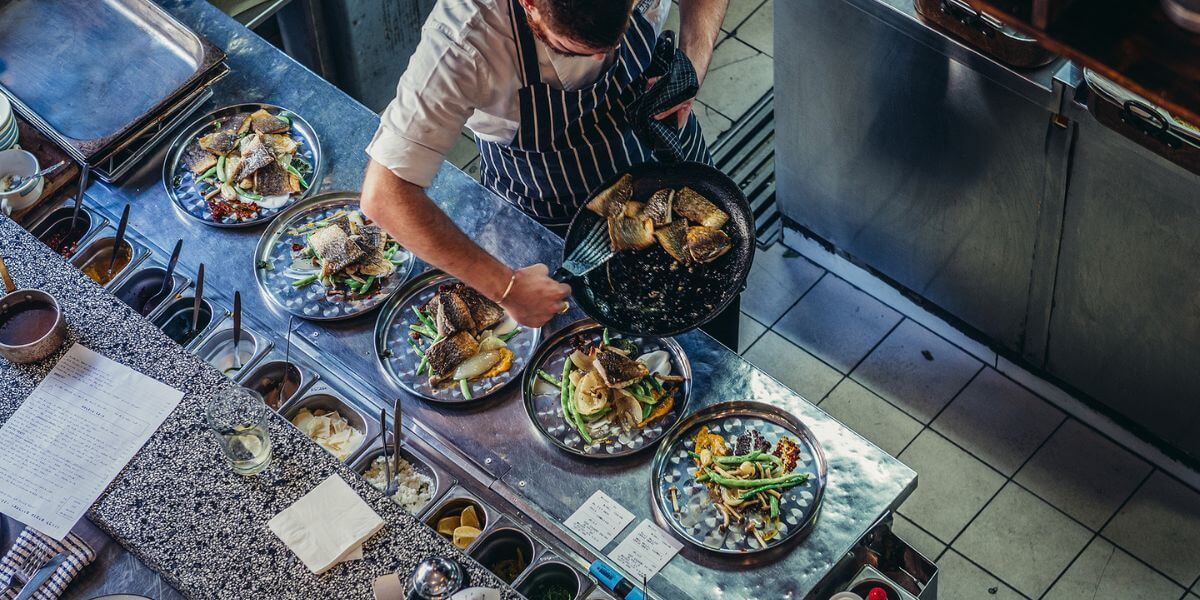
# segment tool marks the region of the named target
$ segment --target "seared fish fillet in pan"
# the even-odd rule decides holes
[[[688,264],[692,261],[686,249],[688,225],[687,220],[675,220],[665,227],[656,229],[654,234],[659,243],[670,256],[681,263]]]
[[[729,251],[732,247],[732,241],[728,235],[720,230],[702,226],[689,227],[686,234],[686,249],[691,259],[699,263],[711,262]]]
[[[631,250],[641,250],[653,244],[654,240],[653,234],[654,230],[652,220],[626,216],[622,215],[608,218],[608,229],[613,251]]]
[[[600,192],[591,200],[587,203],[586,207],[593,212],[604,218],[615,217],[623,214],[625,203],[631,200],[633,193],[633,180],[631,175],[626,174],[620,178],[616,184],[609,188]]]
[[[679,215],[698,224],[715,229],[721,228],[729,218],[727,214],[702,195],[689,188],[685,187],[676,194],[674,210]]]

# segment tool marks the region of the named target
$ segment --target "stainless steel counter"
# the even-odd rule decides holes
[[[724,400],[752,399],[781,406],[802,418],[823,444],[829,467],[829,481],[820,518],[811,535],[780,560],[767,564],[744,564],[686,550],[648,583],[652,594],[669,598],[688,598],[718,590],[726,598],[804,598],[869,529],[911,493],[917,483],[914,472],[703,333],[693,332],[678,338],[691,362],[695,377],[692,410]],[[392,397],[401,396],[407,417],[422,437],[465,455],[492,482],[490,490],[527,513],[526,517],[562,537],[580,555],[574,558],[581,566],[615,547],[589,548],[559,524],[597,489],[602,489],[634,513],[638,520],[652,518],[649,490],[650,452],[616,462],[592,462],[568,457],[540,438],[524,411],[519,388],[513,386],[478,406],[457,410],[431,405],[409,396],[388,381],[375,356],[372,333],[377,312],[350,321],[324,324],[297,321],[294,334],[322,352],[327,365],[371,391],[378,407],[390,407]],[[366,159],[363,149],[377,126],[377,116],[273,49],[201,0],[164,2],[169,11],[228,52],[232,74],[215,87],[215,97],[203,110],[245,101],[271,102],[299,113],[317,129],[328,162],[320,190],[358,189]],[[96,183],[88,191],[88,204],[113,216],[128,202],[132,205],[130,225],[160,248],[169,248],[178,237],[185,240],[181,264],[189,273],[205,262],[208,287],[228,296],[240,289],[245,310],[271,333],[278,346],[286,335],[288,316],[273,310],[254,284],[252,252],[262,230],[219,230],[199,224],[176,212],[162,190],[161,165],[165,149],[161,149],[120,185]],[[447,163],[429,193],[472,238],[513,266],[558,261],[560,240]],[[574,312],[550,323],[550,332],[581,316]]]

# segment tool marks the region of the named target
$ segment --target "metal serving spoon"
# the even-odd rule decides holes
[[[12,176],[10,184],[13,189],[17,189],[24,185],[28,182],[37,178],[42,177],[55,171],[65,165],[67,161],[63,160],[55,164],[40,170],[28,176]]]

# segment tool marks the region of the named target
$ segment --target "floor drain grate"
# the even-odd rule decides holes
[[[773,89],[761,99],[728,131],[719,138],[712,148],[712,154],[716,167],[730,176],[742,189],[749,201],[755,220],[758,243],[763,246],[769,245],[779,237],[781,230],[781,221],[775,201]]]

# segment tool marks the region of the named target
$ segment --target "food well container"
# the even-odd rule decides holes
[[[268,405],[277,411],[288,404],[288,402],[296,398],[315,382],[316,374],[294,362],[287,362],[281,358],[267,361],[251,369],[244,369],[238,380],[243,386],[254,390],[263,396]],[[283,381],[285,372],[287,376],[287,388],[281,399],[276,391]]]
[[[571,591],[572,598],[584,598],[590,586],[590,581],[578,571],[555,557],[549,560],[542,560],[528,569],[517,581],[513,587],[523,596],[531,600],[545,600],[548,598],[538,593],[550,586],[560,587]]]
[[[430,501],[413,514],[418,517],[437,502],[450,488],[454,484],[451,476],[437,467],[428,459],[424,453],[416,449],[407,440],[402,443],[400,450],[401,457],[410,463],[416,471],[431,478],[433,482]],[[379,439],[371,440],[369,449],[359,454],[350,467],[360,475],[364,475],[371,467],[375,460],[383,454],[384,450],[379,447]],[[387,456],[391,457],[390,444]]]
[[[189,283],[189,279],[176,272],[172,274],[172,281],[164,292],[159,292],[166,271],[162,266],[145,266],[133,273],[113,291],[115,296],[143,316],[152,318],[178,294],[184,290]]]
[[[114,236],[107,236],[94,239],[78,251],[72,260],[72,264],[82,272],[91,265],[98,264],[105,267],[104,261],[110,260],[112,250],[116,240]],[[130,255],[130,260],[125,266],[114,270],[111,280],[102,286],[106,289],[114,289],[150,255],[149,248],[127,237],[123,241],[122,248],[128,248]]]
[[[317,410],[334,411],[347,420],[348,424],[363,433],[363,440],[359,447],[350,452],[344,462],[351,465],[355,459],[379,434],[378,418],[368,418],[364,412],[355,407],[347,400],[326,384],[322,383],[311,389],[302,397],[285,406],[282,414],[290,423],[301,408],[307,408],[311,413]]]
[[[195,353],[204,360],[235,381],[239,373],[253,367],[271,349],[271,342],[262,335],[247,327],[242,328],[239,352],[242,366],[240,370],[236,370],[233,350],[234,332],[230,321],[225,321],[228,325],[211,332],[199,345]]]
[[[41,241],[69,260],[109,221],[103,215],[85,207],[80,208],[77,222],[73,230],[71,224],[74,213],[74,206],[68,206],[51,211],[29,228],[30,232]],[[61,251],[63,248],[70,251]]]
[[[536,559],[545,548],[524,532],[514,527],[499,524],[486,533],[481,534],[468,551],[468,555],[494,574],[510,585],[517,581],[534,563]],[[503,561],[516,557],[519,551],[524,566],[518,571],[505,574],[498,572]]]
[[[204,335],[208,331],[224,319],[226,315],[223,311],[219,311],[207,300],[202,299],[197,332],[189,332],[188,336],[182,333],[190,330],[194,303],[194,298],[190,296],[184,296],[174,300],[154,318],[153,323],[181,345],[189,349],[193,348]]]
[[[499,517],[498,513],[487,504],[469,492],[461,486],[456,485],[438,502],[434,503],[434,507],[425,513],[424,520],[427,526],[436,531],[438,520],[444,517],[457,515],[468,506],[473,506],[480,521],[481,534],[475,541],[464,550],[469,553],[496,524]]]

